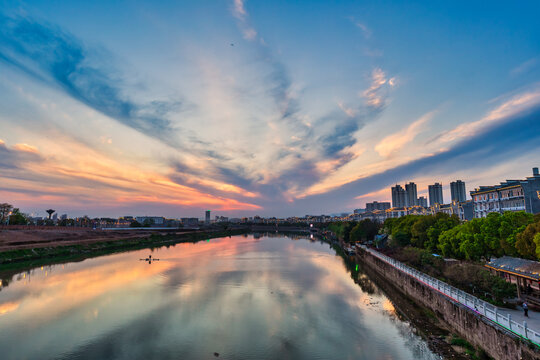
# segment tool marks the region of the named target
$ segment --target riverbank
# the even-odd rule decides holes
[[[401,293],[394,285],[368,266],[365,266],[362,262],[358,262],[344,251],[340,242],[327,238],[323,238],[336,252],[340,256],[344,259],[345,263],[351,274],[351,278],[367,293],[375,292],[375,288],[379,288],[392,303],[396,311],[396,315],[402,320],[409,322],[415,330],[417,334],[423,338],[427,343],[430,350],[446,359],[466,360],[467,359],[488,359],[488,357],[483,357],[481,353],[477,354],[477,350],[471,345],[457,336],[445,323],[440,321],[434,313],[426,308],[419,305],[412,299]]]
[[[81,261],[87,258],[110,254],[112,253],[164,246],[185,242],[195,242],[214,238],[245,234],[252,230],[246,228],[244,229],[182,233],[146,233],[146,236],[134,237],[86,242],[82,242],[75,244],[33,248],[9,250],[0,252],[0,273],[18,271],[23,269],[57,263]]]
[[[428,343],[430,350],[439,355],[445,359],[454,359],[458,360],[473,359],[489,359],[480,352],[479,352],[471,345],[454,334],[452,330],[447,325],[440,321],[432,311],[420,306],[411,299],[405,296],[393,285],[367,266],[359,263],[359,274],[364,273],[377,285],[392,302],[393,305],[396,310],[396,315],[402,320],[409,322],[420,336]]]
[[[477,311],[471,311],[470,305],[464,306],[458,300],[454,300],[443,293],[444,288],[436,289],[378,258],[367,250],[359,249],[357,255],[358,261],[363,263],[377,273],[387,282],[391,284],[400,292],[419,305],[428,309],[434,313],[438,319],[454,332],[458,334],[477,348],[483,350],[492,357],[499,360],[535,359],[539,358],[540,351],[534,344],[519,337],[498,323],[496,324],[483,315],[486,310],[482,304],[476,303],[481,309]],[[499,319],[503,321],[501,315]]]
[[[24,249],[31,249],[72,245],[88,244],[97,242],[136,239],[149,236],[154,233],[159,232],[167,233],[174,232],[194,232],[194,230],[187,230],[171,228],[167,231],[160,231],[149,228],[135,228],[127,230],[109,230],[105,231],[98,229],[75,227],[45,226],[0,226],[0,252]]]

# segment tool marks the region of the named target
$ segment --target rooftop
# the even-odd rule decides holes
[[[524,259],[506,256],[489,261],[485,266],[501,271],[508,272],[535,280],[540,280],[540,262]]]

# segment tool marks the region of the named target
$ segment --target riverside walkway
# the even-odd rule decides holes
[[[486,318],[492,322],[494,326],[500,326],[513,333],[521,337],[529,340],[536,345],[540,347],[540,313],[529,312],[529,318],[524,317],[523,311],[500,308],[486,302],[474,296],[419,271],[364,245],[359,245],[363,250],[369,253],[392,266],[402,272],[407,274],[420,282],[444,295],[452,300],[465,306],[474,312]]]

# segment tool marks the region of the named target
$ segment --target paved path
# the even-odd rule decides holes
[[[540,329],[540,312],[532,311],[529,308],[528,317],[525,317],[523,310],[521,306],[517,306],[516,310],[509,309],[507,308],[503,308],[499,307],[499,313],[505,315],[510,314],[513,320],[517,322],[521,322],[526,321],[529,328],[534,329]]]

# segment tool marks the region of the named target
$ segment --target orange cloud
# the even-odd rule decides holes
[[[13,148],[18,151],[33,153],[37,154],[39,153],[39,149],[38,151],[37,147],[23,143],[21,143],[14,145]]]
[[[3,192],[11,194],[10,201],[22,201],[35,202],[39,201],[62,202],[69,200],[85,199],[85,204],[92,203],[114,206],[116,202],[129,203],[144,202],[203,207],[210,207],[217,210],[251,210],[260,209],[260,206],[232,199],[226,194],[254,198],[259,194],[247,191],[235,185],[213,180],[191,178],[188,184],[179,184],[173,181],[165,174],[170,169],[163,169],[161,174],[158,168],[145,168],[120,161],[94,150],[83,144],[67,140],[62,147],[70,147],[70,152],[65,152],[61,158],[53,156],[45,157],[43,161],[26,163],[23,171],[28,174],[19,179],[15,177],[2,179],[3,183],[9,189]],[[21,143],[14,146],[14,150],[30,153],[39,153],[37,147],[27,144]],[[197,184],[215,190],[219,195],[207,193],[192,186]],[[49,150],[54,151],[58,145],[53,144]],[[30,198],[24,193],[33,193]],[[93,189],[89,197],[89,186]],[[144,165],[154,167],[152,163]],[[35,193],[35,189],[44,194]]]
[[[424,127],[429,120],[435,115],[435,111],[431,111],[420,118],[411,124],[405,129],[396,133],[390,135],[381,140],[375,147],[375,149],[382,157],[387,157],[395,153],[401,149],[406,145],[414,140],[414,139],[420,132],[424,130]]]
[[[7,303],[0,304],[0,316],[12,311],[16,310],[20,305],[20,302],[5,302]]]

